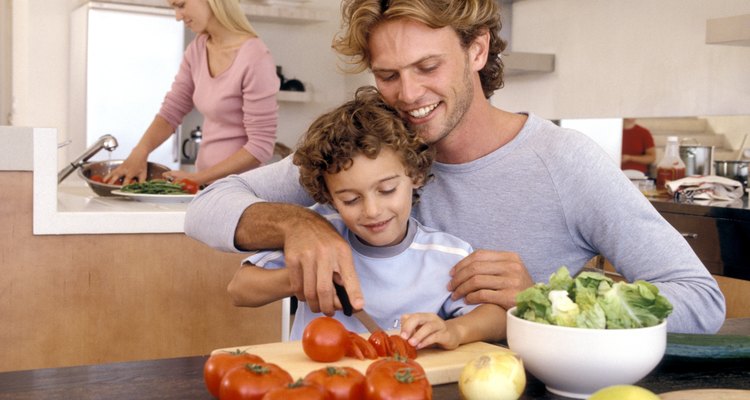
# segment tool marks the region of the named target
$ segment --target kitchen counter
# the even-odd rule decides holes
[[[648,197],[651,203],[659,212],[674,212],[684,214],[717,218],[723,218],[750,221],[750,206],[747,194],[741,198],[731,202],[710,202],[702,200],[686,201],[681,201],[666,197]]]
[[[38,235],[144,233],[182,233],[186,208],[187,203],[147,203],[119,197],[99,197],[74,172],[58,186],[57,181],[58,165],[57,130],[49,128],[0,127],[0,141],[13,144],[2,149],[0,171],[33,171],[33,234]]]
[[[70,399],[74,398],[109,399],[213,399],[204,386],[202,371],[207,356],[188,357],[87,366],[0,373],[0,399]],[[658,394],[672,391],[708,388],[741,389],[750,389],[750,365],[746,362],[698,362],[678,363],[665,359],[657,368],[637,384]],[[566,398],[549,393],[540,381],[527,372],[527,385],[521,400],[536,399],[561,400]],[[443,400],[460,399],[456,383],[433,386],[433,398]]]
[[[748,196],[744,196],[733,202],[710,203],[703,201],[680,201],[670,198],[649,198],[650,202],[666,220],[682,234],[709,271],[713,274],[737,279],[750,280],[750,268],[746,262],[750,257],[750,249],[746,246],[750,238],[750,207],[748,203]]]

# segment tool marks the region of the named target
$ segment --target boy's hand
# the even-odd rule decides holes
[[[448,324],[436,314],[432,313],[415,313],[413,314],[404,314],[401,318],[401,331],[400,336],[405,339],[413,346],[420,349],[430,346],[435,345],[447,350],[451,350],[457,348],[460,343],[460,335],[453,324]]]

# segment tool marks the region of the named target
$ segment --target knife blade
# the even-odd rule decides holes
[[[360,321],[370,333],[372,333],[383,330],[367,312],[363,310],[354,310],[347,293],[344,287],[334,282],[334,286],[335,290],[343,309],[343,313],[347,316],[352,316],[352,315]]]

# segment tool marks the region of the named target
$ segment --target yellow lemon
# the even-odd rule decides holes
[[[631,385],[614,385],[601,389],[593,394],[588,400],[659,400],[660,398],[652,392],[642,387]]]

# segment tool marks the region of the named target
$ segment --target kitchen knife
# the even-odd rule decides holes
[[[383,330],[365,310],[354,310],[347,293],[344,287],[334,282],[335,290],[343,309],[343,313],[347,316],[353,316],[359,320],[367,329],[371,333]]]

